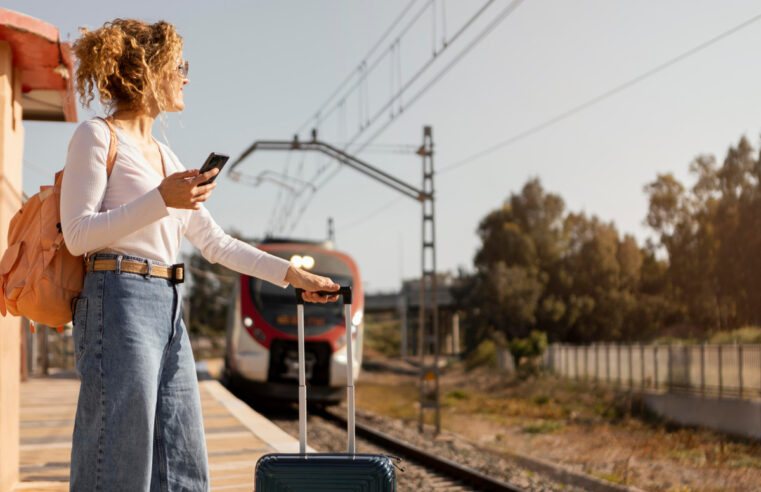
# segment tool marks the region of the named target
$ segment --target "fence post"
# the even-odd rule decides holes
[[[644,345],[640,341],[639,345],[640,351],[641,376],[641,380],[640,385],[642,390],[644,391],[645,385],[645,364],[644,349]]]
[[[688,346],[684,343],[683,348],[682,376],[685,386],[688,390],[692,390],[691,381],[691,358],[688,357]]]
[[[632,359],[633,353],[633,346],[631,342],[628,344],[629,362],[629,386],[631,390],[633,387],[633,363]]]
[[[672,387],[672,346],[668,344],[667,349],[668,349],[667,354],[667,391],[671,391]]]
[[[658,390],[658,345],[654,345],[653,347],[654,371],[654,389]]]
[[[737,344],[737,354],[738,366],[739,388],[739,395],[741,399],[743,396],[743,344]]]
[[[723,394],[723,371],[722,367],[723,359],[722,355],[723,351],[722,349],[723,345],[719,343],[718,348],[718,365],[719,387],[719,398],[722,398]]]
[[[700,359],[701,369],[701,396],[705,397],[705,355],[706,345],[705,340],[701,345],[701,355]]]
[[[579,374],[579,346],[574,346],[574,356],[575,378],[577,381],[580,379]]]
[[[595,371],[594,375],[595,383],[599,383],[599,342],[595,342],[594,345],[594,351],[595,367],[594,371]]]
[[[588,350],[589,346],[585,345],[583,351],[584,349],[584,372],[583,377],[584,381],[588,381]]]
[[[595,382],[599,384],[599,343],[595,343],[594,347],[595,349]]]
[[[610,359],[609,352],[610,344],[606,342],[605,346],[606,372],[606,383],[610,383],[610,362],[609,357]]]
[[[620,342],[616,344],[617,351],[616,349],[617,357],[617,385],[620,387],[622,384],[621,362],[621,346]]]
[[[565,372],[564,376],[567,378],[570,377],[570,368],[569,353],[569,349],[568,345],[564,344],[563,349],[564,347],[565,361]]]

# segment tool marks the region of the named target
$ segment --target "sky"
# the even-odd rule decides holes
[[[561,195],[570,211],[587,213],[615,223],[620,233],[633,234],[641,244],[653,234],[644,224],[648,203],[642,188],[660,173],[671,173],[689,186],[688,164],[699,154],[713,154],[721,161],[729,147],[745,135],[757,148],[761,131],[761,21],[756,22],[572,115],[486,155],[449,170],[455,164],[552,119],[651,70],[761,14],[759,2],[683,0],[652,1],[528,0],[513,5],[507,0],[495,0],[453,41],[452,37],[487,1],[413,0],[192,1],[132,2],[5,0],[3,6],[58,26],[62,40],[75,40],[80,26],[93,29],[116,17],[171,21],[184,39],[184,56],[190,63],[190,83],[184,88],[185,110],[154,124],[154,136],[171,147],[187,168],[199,167],[211,151],[229,154],[233,162],[254,140],[290,140],[349,75],[358,80],[362,60],[403,11],[410,9],[364,65],[366,76],[319,127],[319,139],[342,148],[366,125],[356,142],[364,142],[389,121],[392,108],[397,115],[357,157],[417,187],[422,187],[422,158],[412,153],[388,152],[420,146],[425,125],[433,126],[436,204],[437,271],[470,270],[478,246],[477,223],[532,178],[539,178],[547,191]],[[236,168],[247,176],[288,172],[287,188],[265,179],[257,186],[234,181],[224,171],[206,207],[223,228],[257,238],[272,230],[310,239],[326,238],[328,217],[334,219],[336,247],[356,258],[368,292],[398,290],[401,280],[421,275],[421,204],[347,167],[327,179],[340,166],[312,153],[255,152]],[[67,146],[77,123],[25,122],[23,190],[29,195],[53,180],[53,173],[64,165]],[[427,67],[390,108],[382,107],[421,67]],[[104,113],[98,105],[79,109],[79,122]],[[311,122],[300,130],[301,140],[308,139]],[[442,73],[416,100],[414,95]],[[321,185],[314,194],[304,182]],[[410,23],[397,44],[393,40]],[[487,31],[504,11],[506,16]],[[183,253],[193,251],[186,240]]]

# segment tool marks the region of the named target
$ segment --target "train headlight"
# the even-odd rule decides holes
[[[352,321],[353,325],[358,326],[361,324],[363,317],[363,312],[362,310],[358,310],[354,315],[352,318]]]
[[[290,258],[290,262],[296,267],[299,268],[303,268],[308,270],[313,268],[315,264],[315,259],[311,256],[306,255],[302,256],[298,255],[294,255]]]
[[[253,321],[250,317],[246,316],[243,319],[243,323],[245,327],[250,328],[252,325],[253,327]]]

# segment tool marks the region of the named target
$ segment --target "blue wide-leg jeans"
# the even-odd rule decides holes
[[[84,288],[74,307],[74,339],[77,369],[81,383],[72,442],[70,488],[74,492],[177,492],[181,491],[204,492],[209,490],[209,472],[198,382],[188,334],[181,315],[181,288],[169,280],[124,272],[108,271],[90,271],[86,276]],[[116,255],[97,254],[95,258],[116,258]],[[123,259],[140,260],[124,255]]]

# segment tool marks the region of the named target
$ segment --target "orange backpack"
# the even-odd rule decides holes
[[[60,193],[64,169],[56,173],[54,186],[40,186],[40,192],[29,198],[11,220],[8,232],[8,247],[0,261],[0,312],[4,317],[8,311],[13,316],[22,316],[49,326],[59,327],[72,320],[71,302],[82,291],[85,273],[84,256],[72,256],[64,245],[60,215]],[[109,125],[110,141],[106,167],[109,178],[114,165],[117,149],[116,134],[110,122],[102,118]]]

